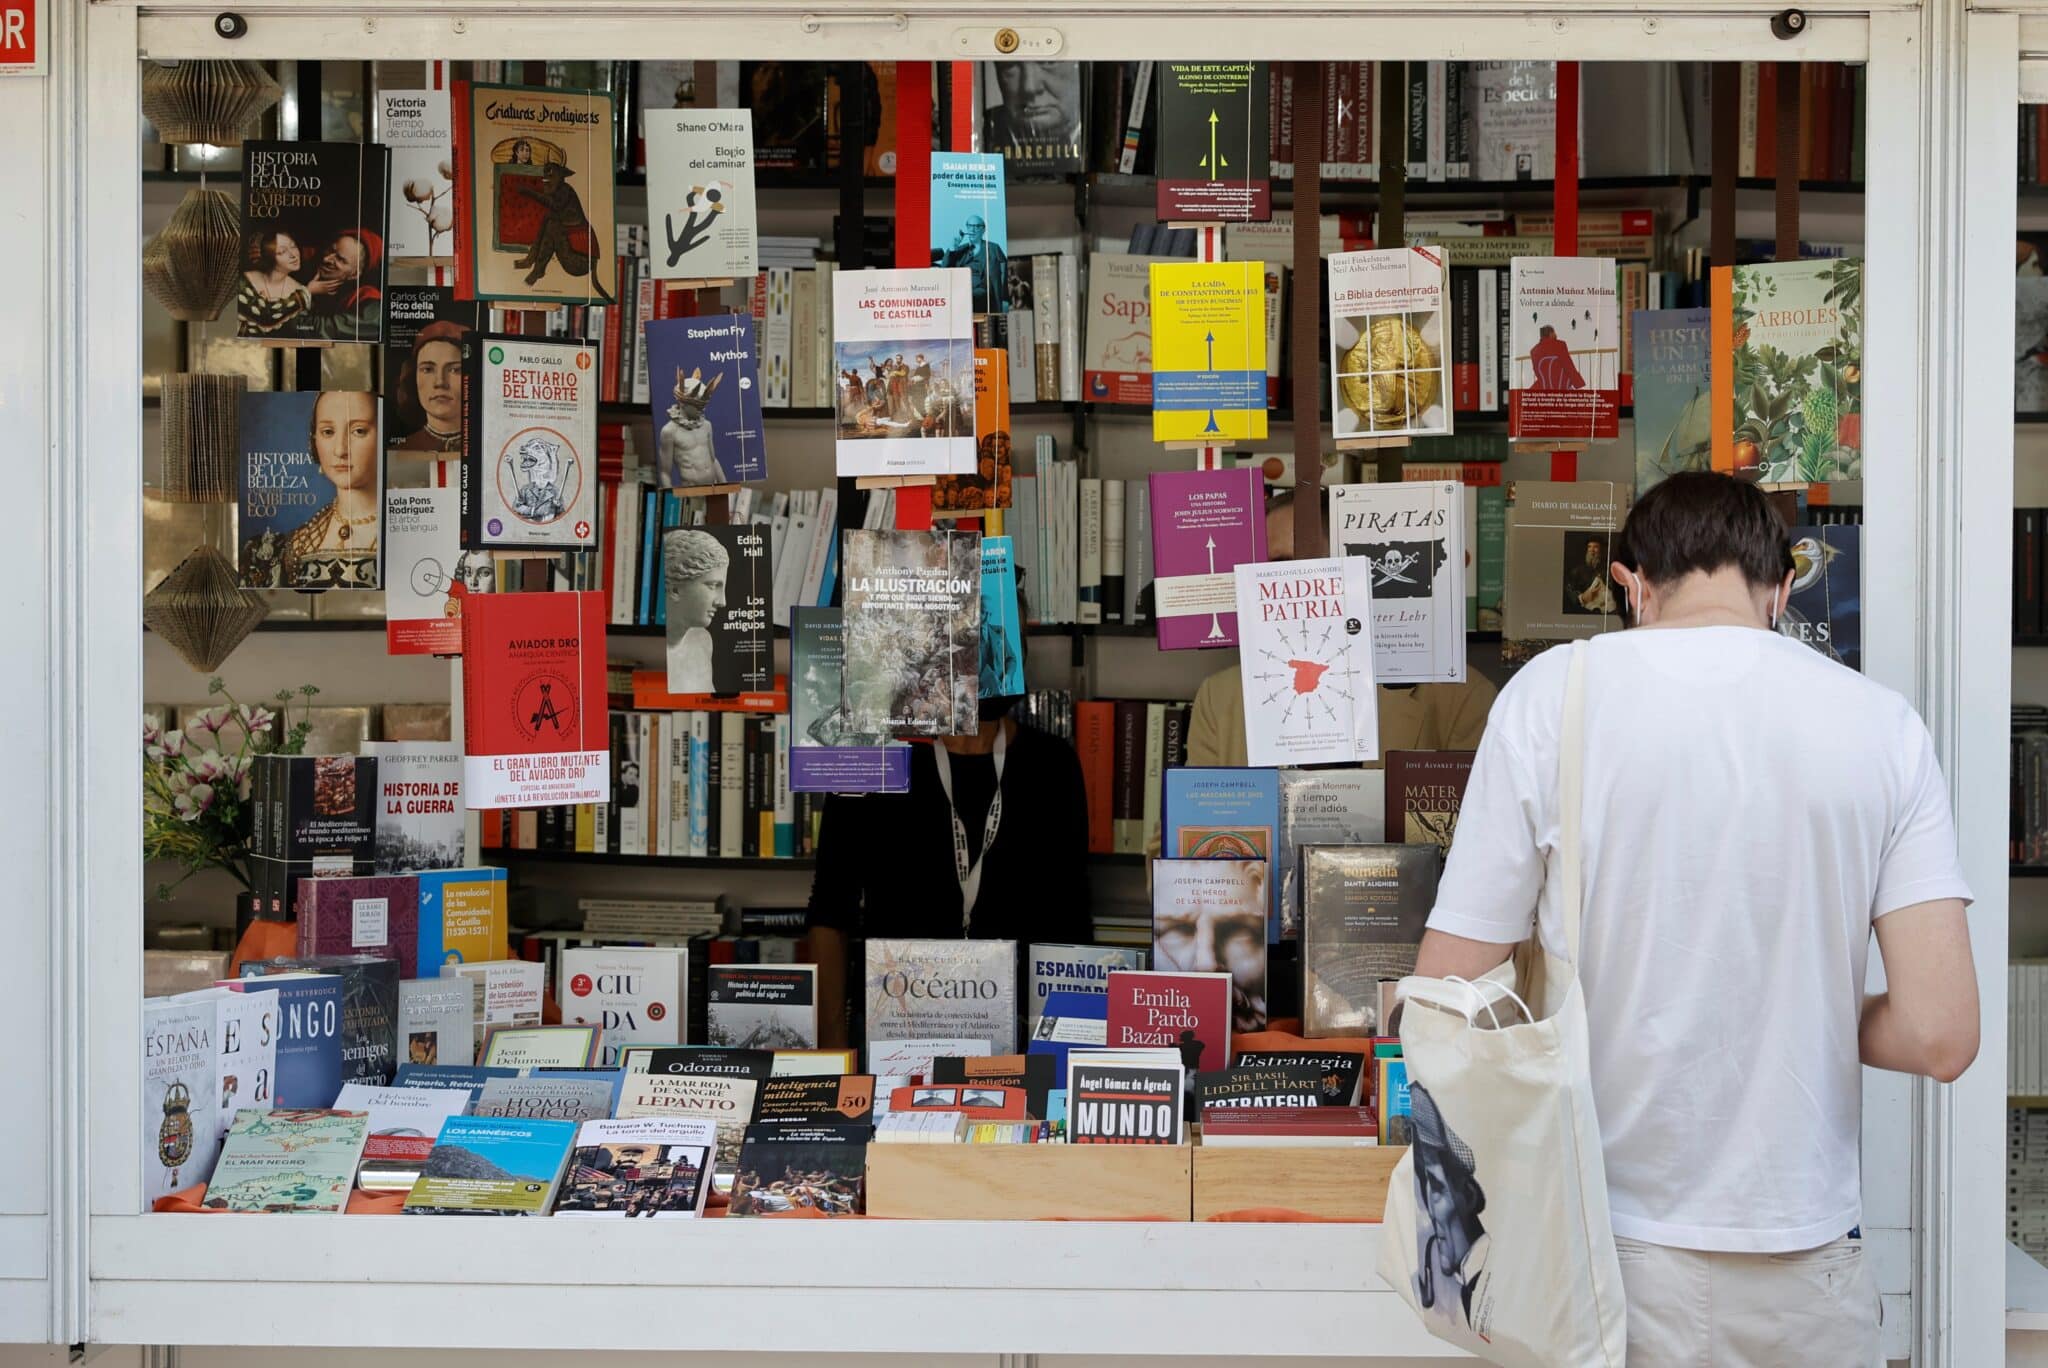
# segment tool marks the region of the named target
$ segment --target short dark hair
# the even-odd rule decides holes
[[[1794,567],[1787,530],[1757,486],[1724,474],[1700,471],[1675,473],[1656,484],[1633,505],[1618,539],[1615,560],[1653,585],[1670,585],[1697,571],[1710,574],[1732,564],[1754,588],[1776,587]]]

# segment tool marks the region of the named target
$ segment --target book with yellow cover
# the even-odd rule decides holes
[[[1150,267],[1153,365],[1153,440],[1202,443],[1261,439],[1267,435],[1266,383],[1265,270],[1260,262],[1157,262]]]

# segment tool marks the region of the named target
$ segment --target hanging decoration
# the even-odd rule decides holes
[[[222,192],[201,186],[192,188],[165,226],[144,248],[142,260],[144,285],[178,321],[199,322],[214,320],[233,298],[239,281],[240,253],[240,211],[232,198]]]
[[[180,373],[164,377],[162,395],[161,498],[176,503],[232,503],[236,496],[236,465],[239,448],[238,416],[241,399],[248,386],[244,376]]]
[[[216,548],[202,544],[186,556],[144,600],[143,617],[148,628],[166,640],[186,663],[199,672],[215,670],[267,616],[268,608],[258,593],[241,587],[236,567]]]
[[[256,120],[281,99],[282,88],[258,63],[244,60],[199,60],[170,63],[144,63],[140,95],[142,110],[165,144],[238,147]]]

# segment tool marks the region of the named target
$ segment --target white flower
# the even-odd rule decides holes
[[[183,733],[175,728],[163,732],[160,744],[162,755],[175,758],[183,755],[185,747],[185,738]]]
[[[422,179],[407,180],[403,188],[404,195],[409,202],[418,203],[430,201],[433,197],[432,188]]]
[[[276,715],[259,705],[241,705],[239,712],[246,732],[252,737],[268,733],[275,726]]]
[[[188,821],[195,821],[210,808],[214,800],[214,788],[208,783],[194,783],[184,792],[177,795],[174,800],[174,808],[179,816]]]
[[[452,208],[445,203],[436,207],[428,218],[429,225],[434,233],[444,233],[450,231],[452,227]]]

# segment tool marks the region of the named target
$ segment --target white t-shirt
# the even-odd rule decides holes
[[[1591,1070],[1616,1234],[1648,1242],[1698,1250],[1780,1252],[1818,1247],[1860,1223],[1858,1028],[1873,920],[1921,901],[1971,897],[1958,864],[1949,797],[1925,726],[1903,698],[1793,640],[1753,628],[1636,629],[1597,637],[1588,651],[1582,836],[1585,905],[1579,973],[1588,1010]],[[1440,931],[1497,944],[1526,940],[1536,907],[1545,945],[1562,950],[1556,872],[1558,746],[1568,647],[1532,660],[1501,693],[1483,734],[1430,925]]]

